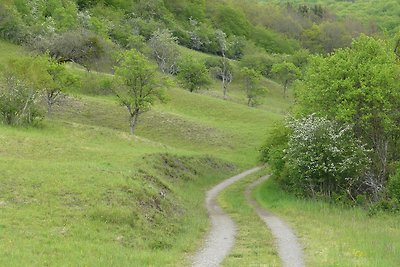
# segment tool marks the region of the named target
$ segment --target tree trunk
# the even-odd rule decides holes
[[[49,93],[47,93],[47,111],[49,116],[53,115],[52,114],[52,105],[53,107],[52,95]]]
[[[252,99],[250,96],[248,99],[248,103],[247,103],[250,108],[252,105]]]
[[[288,86],[288,80],[286,80],[284,84],[284,97],[286,97],[287,90]]]
[[[226,100],[227,98],[227,82],[224,76],[223,75],[223,80],[222,84],[223,88],[223,99]]]
[[[139,115],[139,111],[138,110],[134,110],[136,111],[132,114],[131,112],[129,120],[130,126],[130,131],[131,135],[135,135],[134,134],[137,124]]]

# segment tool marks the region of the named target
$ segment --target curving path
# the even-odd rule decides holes
[[[305,267],[304,262],[303,251],[301,247],[298,242],[297,238],[290,228],[287,224],[277,217],[269,213],[259,206],[259,205],[251,196],[251,192],[256,186],[265,181],[270,177],[268,176],[264,176],[254,182],[247,187],[245,192],[247,201],[254,207],[256,211],[259,216],[268,226],[271,230],[273,235],[277,241],[278,251],[280,257],[282,261],[284,267]]]
[[[211,229],[206,239],[204,246],[194,257],[192,266],[197,267],[211,267],[218,266],[223,260],[234,244],[236,231],[236,226],[230,217],[223,212],[222,208],[218,206],[216,199],[218,194],[224,189],[235,182],[261,169],[257,167],[225,180],[208,191],[206,197],[206,205],[212,225]]]

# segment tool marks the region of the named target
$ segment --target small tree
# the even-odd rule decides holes
[[[51,77],[53,82],[47,85],[44,89],[44,94],[47,105],[47,109],[48,115],[51,115],[54,104],[58,103],[63,95],[63,90],[70,82],[70,80],[63,64],[59,63],[53,59],[49,59],[47,67],[47,71]]]
[[[198,61],[194,61],[192,57],[185,57],[179,64],[178,78],[182,81],[184,86],[191,92],[199,89],[203,86],[207,85],[210,81],[209,79],[208,72],[204,64]]]
[[[262,86],[260,86],[261,77],[262,77],[260,73],[253,69],[252,69],[245,67],[241,69],[241,74],[243,75],[244,87],[247,99],[248,99],[247,103],[249,107],[256,105],[257,103],[258,98],[264,95],[265,95],[266,91]]]
[[[272,69],[272,73],[275,73],[276,77],[283,83],[284,95],[285,96],[286,96],[289,85],[294,81],[300,77],[301,73],[301,72],[293,63],[289,62],[281,62],[283,63],[278,63],[273,65]]]
[[[179,52],[177,44],[177,38],[173,36],[169,30],[156,30],[152,35],[149,41],[149,44],[152,50],[152,54],[158,65],[160,69],[163,73],[176,74],[177,70],[177,60],[179,56]]]
[[[129,113],[129,119],[130,131],[133,136],[140,114],[149,110],[154,103],[156,99],[162,99],[162,94],[156,68],[141,54],[135,50],[130,50],[119,54],[119,66],[116,67],[115,73],[116,85],[113,90],[122,106],[126,107]]]
[[[221,30],[217,30],[215,34],[216,34],[216,38],[219,45],[220,53],[222,57],[221,61],[221,66],[219,70],[218,69],[218,74],[221,78],[222,82],[223,95],[224,99],[227,99],[227,95],[228,85],[232,81],[233,77],[229,62],[226,56],[226,54],[228,47],[228,43],[226,38],[226,34]]]

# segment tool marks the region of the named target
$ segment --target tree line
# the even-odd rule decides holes
[[[296,85],[296,104],[291,115],[284,124],[276,126],[262,150],[263,160],[269,162],[283,188],[302,196],[327,199],[346,203],[361,204],[374,208],[378,207],[399,212],[400,194],[399,142],[400,134],[400,95],[399,78],[400,70],[399,59],[394,51],[392,42],[362,35],[348,48],[339,49],[327,56],[318,55],[312,56],[301,80]]]

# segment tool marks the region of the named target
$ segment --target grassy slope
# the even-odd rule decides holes
[[[240,104],[172,88],[168,93],[170,101],[165,104],[160,104],[141,118],[136,138],[129,136],[126,112],[110,97],[93,97],[81,95],[71,98],[38,128],[12,128],[0,125],[0,213],[0,265],[15,266],[34,265],[38,266],[49,265],[118,266],[132,265],[143,266],[186,265],[186,254],[194,250],[207,228],[208,223],[203,204],[204,190],[219,180],[232,174],[235,170],[227,160],[242,169],[254,165],[257,161],[257,149],[262,142],[264,134],[273,121],[280,118],[280,114],[264,109],[252,109]],[[0,61],[4,62],[11,56],[19,56],[23,49],[0,42]]]
[[[349,209],[321,202],[302,200],[294,197],[280,190],[275,181],[271,180],[256,189],[256,198],[265,208],[282,217],[291,224],[305,248],[307,266],[332,266],[349,267],[358,266],[362,267],[383,266],[398,266],[400,261],[400,229],[398,224],[400,217],[387,214],[379,214],[372,217],[368,216],[367,212],[359,208]]]

